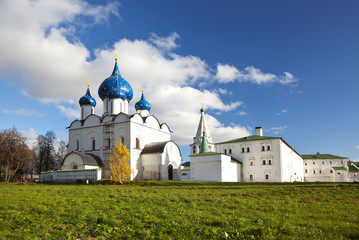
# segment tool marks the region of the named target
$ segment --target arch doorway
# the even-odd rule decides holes
[[[168,180],[173,180],[173,166],[170,164],[168,167]]]

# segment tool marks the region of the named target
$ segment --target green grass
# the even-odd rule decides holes
[[[272,184],[157,182],[147,182],[136,182],[126,185],[64,185],[56,184],[50,185],[40,184],[28,185],[0,184],[0,239],[227,239],[359,239],[359,184],[351,183]]]

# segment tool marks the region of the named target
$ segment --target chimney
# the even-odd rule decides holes
[[[262,127],[257,127],[256,126],[255,131],[256,136],[263,136],[263,132]]]

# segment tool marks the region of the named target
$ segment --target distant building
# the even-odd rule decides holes
[[[337,156],[329,154],[320,154],[319,152],[316,154],[308,154],[302,155],[304,162],[304,171],[305,181],[313,182],[317,181],[332,182],[345,182],[349,180],[348,169],[348,159],[344,157]]]

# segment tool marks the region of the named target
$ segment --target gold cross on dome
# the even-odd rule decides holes
[[[90,78],[88,78],[87,83],[88,88],[89,88],[90,82]]]
[[[142,83],[142,94],[144,91],[144,85]]]
[[[114,52],[115,54],[115,59],[117,62],[118,58],[118,52],[115,48]]]

